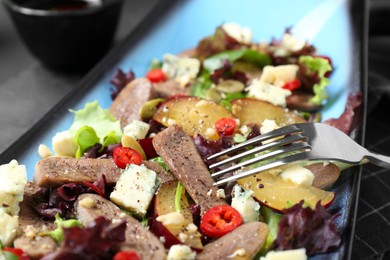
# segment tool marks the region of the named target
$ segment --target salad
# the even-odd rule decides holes
[[[210,155],[259,135],[293,123],[321,121],[321,109],[327,102],[327,88],[333,67],[331,58],[317,53],[314,45],[296,38],[287,29],[283,36],[268,43],[253,43],[251,30],[234,23],[225,23],[215,29],[214,33],[200,40],[196,47],[179,54],[168,53],[153,61],[146,75],[137,76],[131,71],[125,73],[119,68],[111,80],[113,101],[111,107],[103,108],[96,102],[87,103],[83,109],[69,111],[75,115],[73,125],[52,137],[52,148],[42,145],[37,149],[42,159],[36,164],[33,182],[26,179],[26,169],[15,160],[0,166],[0,225],[0,259],[230,259],[305,259],[313,255],[331,252],[340,245],[341,235],[335,224],[336,216],[327,211],[337,194],[330,190],[344,166],[328,162],[301,162],[259,173],[216,188],[207,165],[215,162],[207,159]],[[349,96],[344,113],[338,118],[325,121],[348,133],[355,109],[360,104],[359,94]]]

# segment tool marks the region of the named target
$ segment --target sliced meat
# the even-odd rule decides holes
[[[52,230],[56,227],[53,221],[43,220],[41,216],[34,210],[33,206],[36,200],[39,193],[39,187],[31,182],[27,182],[25,189],[23,200],[20,204],[19,222],[19,226],[22,231],[25,232],[25,229],[30,229],[29,233],[31,230],[30,227],[34,227],[34,230],[37,230],[37,233],[43,231]]]
[[[153,84],[153,88],[157,96],[164,98],[169,98],[174,95],[180,95],[178,94],[189,95],[190,93],[190,88],[188,87],[182,87],[176,80],[172,79],[162,82]]]
[[[196,259],[237,259],[235,258],[244,259],[252,259],[255,255],[262,247],[265,243],[269,232],[268,226],[264,223],[260,222],[250,222],[242,225],[231,232],[220,238],[215,241],[208,244],[204,247],[202,252],[197,255]]]
[[[47,236],[37,236],[33,238],[31,238],[26,236],[22,236],[14,240],[14,247],[22,249],[23,251],[33,259],[39,259],[48,254],[53,252],[58,248],[57,244],[51,237]]]
[[[33,259],[37,259],[42,257],[47,254],[53,252],[57,249],[57,244],[51,237],[43,236],[38,235],[42,232],[45,231],[55,230],[56,226],[53,221],[48,221],[42,220],[41,216],[33,209],[32,205],[34,205],[34,198],[39,192],[39,188],[31,182],[28,182],[25,187],[25,191],[23,200],[20,204],[19,222],[19,226],[22,233],[20,237],[16,238],[14,241],[14,246],[21,249]]]
[[[160,183],[164,183],[173,180],[177,179],[176,178],[170,171],[166,171],[161,165],[155,162],[149,161],[143,161],[143,163],[147,168],[156,172],[160,180]]]
[[[199,154],[191,137],[178,126],[175,125],[168,128],[156,135],[153,140],[153,145],[156,151],[163,159],[177,179],[183,184],[187,191],[195,202],[200,205],[202,216],[209,208],[226,203],[223,199],[217,197],[217,188],[213,184],[213,180],[207,168]]]
[[[127,226],[125,234],[126,241],[123,247],[136,250],[139,255],[140,253],[141,259],[165,259],[166,256],[164,247],[157,237],[153,235],[150,231],[145,228],[135,219],[120,210],[116,205],[100,196],[93,194],[81,194],[78,198],[75,204],[75,210],[76,218],[85,226],[91,224],[98,216],[103,216],[115,222],[124,220],[127,222]]]
[[[34,181],[35,184],[41,187],[57,187],[67,183],[82,183],[83,181],[94,182],[103,174],[105,175],[107,183],[112,184],[116,183],[121,174],[120,167],[119,169],[111,159],[79,159],[71,158],[49,157],[43,159],[38,162],[35,168]]]
[[[145,102],[155,97],[154,90],[151,83],[148,79],[144,78],[139,78],[130,82],[119,94],[113,102],[109,110],[121,123],[121,126],[124,127],[129,124],[133,120],[141,120],[140,111]]]

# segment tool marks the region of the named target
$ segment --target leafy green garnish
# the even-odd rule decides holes
[[[5,260],[19,260],[19,256],[18,256],[15,254],[11,252],[7,251],[1,251],[0,249],[0,259],[3,259],[1,258],[2,254],[2,252],[5,258]]]
[[[176,211],[180,213],[181,211],[181,203],[183,192],[183,187],[181,183],[182,182],[178,182],[178,183],[175,195],[175,207]]]
[[[220,101],[220,105],[221,105],[227,109],[227,110],[232,111],[232,104],[227,100],[222,100]]]
[[[143,227],[147,228],[148,226],[148,218],[144,217],[146,218],[142,218],[142,220],[140,222]]]
[[[57,226],[58,227],[54,230],[47,232],[42,233],[42,235],[46,235],[50,236],[59,243],[61,243],[62,242],[64,238],[63,233],[63,228],[79,227],[83,227],[83,226],[80,221],[76,219],[72,219],[64,220],[60,217],[58,213],[57,213],[55,217],[55,222],[54,222]]]
[[[219,68],[223,67],[223,60],[227,60],[233,63],[235,61],[240,60],[244,60],[254,64],[259,67],[263,67],[267,65],[271,64],[271,60],[269,56],[250,49],[240,49],[238,50],[231,50],[223,51],[212,56],[204,60],[203,63],[204,68],[211,72],[212,72]]]
[[[237,99],[246,97],[245,93],[241,92],[234,92],[232,93],[224,93],[225,96],[224,99],[225,100],[229,102],[234,100]]]
[[[191,90],[190,95],[193,96],[204,98],[206,98],[206,93],[208,89],[212,86],[212,83],[210,79],[210,73],[207,71],[203,69],[199,75],[196,80],[191,86]]]
[[[267,251],[275,239],[276,239],[278,230],[278,226],[279,222],[282,217],[282,215],[277,213],[271,209],[267,207],[261,207],[260,211],[262,216],[264,217],[264,222],[268,225],[269,229],[269,233],[265,244],[263,247],[262,252]]]
[[[163,160],[161,157],[156,157],[148,160],[154,162],[156,162],[157,163],[164,168],[164,170],[168,171],[170,170],[168,166]]]
[[[78,159],[83,154],[86,149],[97,143],[101,143],[104,147],[111,144],[119,143],[122,135],[120,123],[108,110],[102,109],[97,101],[87,103],[83,109],[77,111],[71,110],[70,111],[75,114],[75,119],[69,130],[71,134],[75,136],[75,140],[78,145],[76,156]]]
[[[162,61],[161,61],[157,59],[153,59],[151,62],[149,69],[149,70],[161,68],[163,64]]]
[[[319,57],[307,56],[301,56],[299,59],[299,63],[300,63],[304,64],[309,71],[310,72],[317,72],[320,79],[319,83],[315,84],[313,87],[314,97],[310,100],[313,104],[317,105],[321,105],[327,98],[326,86],[330,85],[330,80],[326,77],[325,76],[326,73],[332,70],[332,67],[327,59]]]
[[[97,143],[99,143],[100,140],[95,131],[92,127],[88,126],[82,126],[77,132],[75,138],[75,140],[78,146],[78,148],[76,152],[76,158],[80,158],[83,154],[86,149],[90,147],[91,147]]]

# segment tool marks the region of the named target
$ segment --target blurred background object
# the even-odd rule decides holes
[[[110,47],[116,31],[120,15],[122,0],[3,0],[3,3],[12,19],[14,27],[25,44],[32,54],[48,67],[63,70],[73,71],[86,70],[92,67],[107,52]]]

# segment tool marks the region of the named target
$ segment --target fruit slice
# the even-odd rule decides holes
[[[183,130],[192,136],[199,134],[208,140],[215,140],[219,138],[214,126],[215,122],[222,118],[234,118],[232,113],[224,107],[212,101],[203,99],[196,97],[186,97],[180,97],[169,100],[161,105],[154,115],[153,119],[165,126],[168,126],[176,124],[183,128]]]
[[[181,208],[180,212],[182,215],[184,222],[178,224],[178,222],[173,219],[164,224],[164,221],[161,222],[154,219],[151,225],[151,231],[160,237],[164,237],[164,243],[167,248],[175,244],[184,243],[193,248],[203,248],[200,237],[200,233],[196,230],[194,230],[193,219],[189,203],[184,191],[181,200]],[[154,210],[154,214],[156,218],[160,216],[174,216],[172,213],[176,212],[175,205],[175,196],[178,183],[177,180],[173,180],[161,184],[161,185],[155,199]]]
[[[254,191],[254,197],[262,204],[278,211],[281,211],[290,205],[298,203],[302,200],[313,208],[319,200],[323,206],[329,206],[332,202],[334,198],[334,193],[316,188],[312,186],[297,185],[292,182],[284,180],[268,172],[264,172],[244,178],[237,181],[241,186],[250,189]]]
[[[296,123],[302,123],[307,121],[297,114],[285,108],[280,107],[272,104],[268,102],[250,98],[242,98],[232,101],[232,109],[233,113],[240,121],[240,125],[251,124],[256,124],[260,125],[265,119],[274,120],[278,126],[284,126]]]

